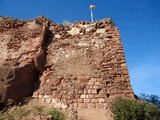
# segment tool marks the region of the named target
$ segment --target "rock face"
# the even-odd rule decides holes
[[[45,43],[45,39],[47,31],[47,27],[45,25],[41,24],[40,25],[40,21],[33,20],[23,21],[11,18],[4,17],[0,17],[0,50],[1,48],[0,57],[0,103],[5,103],[9,100],[16,102],[23,98],[24,97],[31,96],[33,92],[36,88],[39,80],[39,75],[44,71],[45,57],[44,51]]]
[[[48,104],[52,104],[56,107],[64,109],[78,109],[78,114],[84,114],[81,109],[89,110],[100,109],[105,111],[111,101],[118,97],[122,97],[135,98],[130,84],[130,80],[122,46],[120,35],[118,30],[110,18],[104,19],[103,20],[91,23],[84,21],[66,25],[63,26],[52,22],[48,19],[41,17],[39,17],[35,20],[22,21],[11,18],[0,17],[0,44],[1,48],[0,59],[0,101],[3,103],[10,99],[16,101],[33,94],[33,100],[37,102],[42,102]],[[85,119],[92,119],[91,117]],[[106,119],[105,117],[101,119]]]

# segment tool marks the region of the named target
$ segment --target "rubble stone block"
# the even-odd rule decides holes
[[[96,82],[97,80],[97,78],[91,78],[89,82]]]
[[[91,94],[92,92],[89,88],[87,91],[88,94]]]
[[[57,108],[61,108],[62,103],[57,103],[53,105],[55,106],[53,107]]]
[[[89,81],[87,84],[87,85],[92,86],[96,83],[92,81]]]
[[[73,108],[77,108],[78,107],[78,103],[73,103]]]
[[[87,108],[96,108],[96,104],[94,103],[88,103],[87,106]]]
[[[51,104],[52,100],[51,98],[46,98],[45,101],[45,103],[50,104]]]
[[[100,86],[95,86],[97,85],[93,86],[93,89],[98,89],[99,87]]]
[[[45,99],[39,99],[38,102],[43,103],[45,103]]]
[[[56,99],[52,98],[51,100],[51,104],[56,104],[58,101]]]
[[[105,98],[99,98],[98,101],[100,103],[105,103]]]
[[[96,108],[104,108],[104,103],[97,103],[96,106]]]
[[[92,101],[89,99],[84,99],[84,103],[90,103]]]
[[[83,103],[84,101],[84,99],[80,98],[79,100],[78,98],[78,103]]]
[[[97,86],[100,85],[100,82],[95,82],[96,87]]]
[[[43,98],[43,95],[39,95],[38,97],[39,99]]]
[[[97,89],[92,89],[92,94],[97,94]]]
[[[79,97],[82,98],[86,98],[86,96],[87,95],[83,94]]]
[[[38,99],[34,99],[36,98],[32,99],[33,102],[37,103],[38,101]]]
[[[94,96],[93,94],[89,94],[89,98],[91,99],[95,97]]]
[[[87,104],[85,103],[78,103],[78,107],[81,108],[87,108]]]
[[[46,99],[51,97],[48,95],[44,95],[43,98]]]
[[[91,103],[97,103],[99,101],[96,99],[91,99]]]

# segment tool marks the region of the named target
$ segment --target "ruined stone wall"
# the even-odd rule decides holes
[[[0,108],[2,103],[6,103],[10,99],[15,102],[32,95],[33,101],[54,105],[56,107],[64,109],[79,110],[85,108],[80,113],[88,115],[92,108],[95,108],[88,119],[101,119],[99,118],[95,118],[93,112],[97,115],[103,116],[107,111],[100,111],[108,109],[108,104],[114,99],[118,97],[123,97],[134,98],[134,94],[131,87],[129,76],[119,32],[118,30],[110,18],[105,19],[91,23],[86,21],[71,23],[73,24],[67,24],[63,26],[59,24],[51,22],[49,19],[43,17],[39,17],[34,20],[28,20],[24,21],[6,17],[0,17],[0,94]],[[105,116],[102,120],[107,118]],[[86,110],[90,110],[87,113]]]
[[[55,104],[56,107],[65,108],[69,108],[73,109],[78,108],[106,108],[111,101],[115,98],[120,97],[126,97],[133,98],[134,96],[130,83],[130,79],[128,73],[128,71],[125,59],[119,32],[113,22],[109,18],[97,22],[91,23],[84,21],[62,26],[57,24],[53,24],[49,27],[54,36],[52,39],[52,41],[48,47],[47,54],[46,62],[47,70],[43,72],[43,74],[40,79],[41,82],[40,87],[34,94],[33,97],[35,101],[38,101],[51,104]]]

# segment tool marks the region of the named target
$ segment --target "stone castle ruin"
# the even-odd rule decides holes
[[[131,87],[129,76],[119,31],[110,18],[105,19],[91,23],[85,21],[62,25],[52,22],[48,19],[43,17],[39,17],[34,20],[20,20],[4,17],[0,17],[0,50],[1,48],[0,57],[0,103],[4,104],[10,99],[16,102],[27,96],[32,96],[33,101],[53,105],[56,107],[64,109],[77,110],[79,115],[81,115],[88,119],[96,118],[94,114],[98,113],[101,117],[101,120],[106,119],[106,109],[108,108],[108,104],[113,101],[113,99],[120,97],[134,98],[134,94]]]

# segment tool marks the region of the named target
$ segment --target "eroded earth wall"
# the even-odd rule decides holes
[[[45,67],[44,68],[45,60],[45,43],[47,31],[47,27],[49,23],[42,22],[37,20],[30,20],[24,21],[15,19],[8,17],[0,17],[0,50],[1,48],[0,57],[0,103],[15,102],[16,102],[28,96],[32,95],[34,90],[37,88],[39,80],[39,75],[44,71]]]

